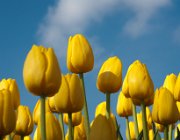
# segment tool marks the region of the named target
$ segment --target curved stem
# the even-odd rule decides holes
[[[110,94],[108,93],[106,93],[106,116],[108,120],[110,117]]]
[[[126,123],[127,135],[127,140],[131,140],[130,134],[129,123],[128,117],[126,117]]]
[[[68,113],[68,120],[69,134],[69,140],[73,140],[72,126],[72,113]]]
[[[63,114],[61,113],[59,113],[59,121],[62,133],[62,140],[66,139],[65,138],[64,129],[63,118]]]
[[[143,129],[143,134],[144,140],[149,140],[148,131],[147,125],[146,112],[146,107],[144,103],[144,102],[141,103],[142,115]]]
[[[172,131],[173,125],[171,124],[170,123],[169,128],[168,140],[172,140]]]
[[[135,131],[136,138],[138,138],[139,133],[138,128],[137,115],[135,114],[137,114],[136,110],[136,106],[132,103],[133,109],[133,117],[135,125],[135,129],[134,127]]]
[[[86,132],[87,140],[89,140],[89,135],[90,131],[89,120],[88,109],[86,97],[85,87],[84,82],[84,77],[82,72],[81,74],[79,74],[81,82],[83,86],[83,90],[84,100],[84,109],[83,107],[84,112],[85,122],[85,126]]]
[[[165,126],[164,131],[164,140],[168,140],[168,126]]]
[[[41,132],[42,140],[46,140],[46,126],[45,113],[45,97],[41,96],[40,98],[41,104],[41,109],[40,107],[41,111],[40,115],[41,127]]]

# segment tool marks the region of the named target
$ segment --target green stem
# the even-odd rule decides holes
[[[87,140],[89,140],[90,129],[89,120],[88,109],[86,97],[85,87],[84,82],[84,77],[82,72],[81,74],[79,74],[81,82],[83,86],[83,90],[84,100],[84,109],[83,107],[84,112],[85,122],[85,126],[86,132]]]
[[[116,126],[115,124],[117,136],[117,140],[123,140],[123,139],[120,132],[120,128],[117,121],[116,117],[115,116]]]
[[[169,128],[168,140],[172,140],[172,133],[173,125],[171,124],[170,123]]]
[[[24,136],[22,134],[21,136],[21,140],[24,140]]]
[[[144,102],[141,103],[142,115],[143,129],[143,134],[144,140],[149,140],[148,131],[147,125],[146,112],[146,107],[144,103]]]
[[[11,134],[9,134],[8,136],[7,134],[7,138],[8,140],[12,140]],[[1,139],[3,140],[3,138]]]
[[[46,126],[45,113],[45,102],[46,98],[42,96],[40,97],[41,105],[41,111],[40,115],[41,127],[41,132],[42,140],[46,140]]]
[[[63,119],[63,114],[61,113],[59,113],[59,121],[62,133],[62,140],[65,140],[64,128]]]
[[[165,126],[164,131],[164,140],[168,140],[168,126]]]
[[[130,134],[129,123],[128,117],[126,117],[126,124],[127,136],[127,140],[131,140]]]
[[[68,121],[69,135],[69,140],[73,140],[72,126],[72,113],[68,113]]]
[[[106,93],[106,116],[108,120],[110,117],[110,94],[108,93]]]
[[[139,132],[138,127],[137,116],[136,107],[132,102],[133,110],[133,117],[135,125],[135,129],[134,127],[135,131],[136,138],[138,138]]]

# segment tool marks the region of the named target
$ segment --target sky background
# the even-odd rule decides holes
[[[0,79],[7,78],[12,78],[17,80],[20,93],[22,105],[28,105],[32,112],[38,98],[27,91],[24,85],[22,74],[24,61],[28,52],[31,48],[33,44],[42,45],[49,47],[53,47],[58,58],[61,69],[64,74],[67,73],[66,62],[66,54],[67,44],[69,36],[77,33],[81,33],[87,38],[91,45],[95,56],[95,63],[93,71],[85,74],[85,82],[90,118],[91,121],[94,116],[94,111],[97,104],[105,100],[105,95],[99,92],[96,87],[96,78],[99,70],[102,64],[108,57],[116,55],[121,59],[123,66],[123,79],[129,66],[129,65],[137,59],[146,64],[153,81],[156,88],[161,86],[167,74],[173,73],[177,75],[180,71],[180,1],[176,0],[92,0],[33,0],[29,1],[25,0],[12,1],[6,0],[2,0],[0,6]],[[112,95],[111,104],[112,111],[116,114],[116,105],[119,92]],[[118,116],[118,121],[120,124],[122,136],[125,137],[125,120],[119,117]]]

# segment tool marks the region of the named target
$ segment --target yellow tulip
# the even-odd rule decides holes
[[[68,74],[64,76],[62,76],[62,81],[61,86],[57,94],[55,94],[54,99],[56,107],[59,112],[68,113],[78,112],[78,111],[82,110],[84,103],[83,92],[83,88],[79,76],[75,74]]]
[[[179,113],[173,96],[169,90],[167,88],[161,87],[161,88],[156,90],[155,93],[154,103],[152,111],[152,117],[155,122],[160,124],[167,125],[174,123],[179,119]]]
[[[38,122],[40,118],[40,100],[38,100],[34,108],[33,115],[33,120],[36,125],[37,125]],[[51,112],[50,108],[49,107],[48,100],[46,100],[45,102],[46,108],[45,106],[46,111],[44,112]]]
[[[137,60],[129,67],[131,67],[128,73],[127,78],[129,94],[130,94],[131,98],[142,101],[151,97],[153,97],[152,96],[154,92],[154,86],[152,81],[145,64],[143,64],[138,60]]]
[[[166,87],[173,95],[174,97],[174,89],[177,77],[176,79],[176,75],[172,73],[172,74],[166,76],[165,80],[164,81],[163,87]]]
[[[164,125],[156,123],[155,122],[156,129],[160,132],[164,132],[164,127],[165,129]]]
[[[130,134],[131,140],[136,140],[135,129],[134,130],[135,126],[133,121],[132,123],[130,120],[129,124]],[[126,128],[126,136],[128,132]]]
[[[89,43],[86,38],[82,35],[81,34],[77,34],[72,37],[71,35],[69,38],[68,46],[67,51],[67,67],[69,70],[70,71],[74,73],[84,73],[88,72],[92,70],[94,65],[94,58],[92,49]]]
[[[119,116],[124,117],[132,116],[132,102],[131,98],[126,98],[124,94],[121,92],[123,91],[121,91],[118,97],[117,108],[116,106],[117,113]]]
[[[51,111],[52,112],[57,113],[61,113],[59,112],[58,111],[55,104],[54,97],[53,95],[52,97],[48,97],[48,101],[49,107]]]
[[[60,86],[61,80],[61,73],[58,61],[52,48],[44,48],[43,46],[39,46],[33,45],[31,50],[29,52],[24,63],[23,73],[23,77],[25,85],[28,90],[35,95],[40,96],[47,96],[49,97],[54,95],[58,90]]]
[[[122,64],[120,59],[116,56],[112,57],[111,57],[106,60],[103,64],[98,74],[97,80],[97,84],[96,82],[97,87],[101,92],[106,93],[112,93],[117,92],[120,88],[122,84]]]
[[[46,128],[46,140],[61,140],[62,138],[62,134],[59,122],[58,121],[54,115],[50,112],[46,112],[46,126],[49,126],[47,127]],[[37,127],[37,140],[41,140],[41,134],[40,130],[41,126],[41,121],[39,121]]]
[[[26,136],[25,135],[24,140],[32,140],[30,136]]]
[[[12,103],[13,103],[12,101],[12,97],[9,91],[5,89],[1,90],[0,91],[0,115],[1,113],[0,118],[0,135],[1,137],[7,134],[9,134],[14,130],[16,122],[16,115],[14,109],[14,107]]]
[[[16,129],[15,127],[16,134],[24,136],[30,135],[33,130],[33,125],[34,125],[32,116],[28,106],[24,106],[20,105],[17,110],[17,116],[16,125]]]
[[[137,114],[138,128],[138,129],[140,133],[143,129],[142,115],[142,113],[137,113]]]
[[[149,132],[149,140],[154,140],[154,134],[153,129],[150,129]]]
[[[20,104],[20,99],[19,90],[15,79],[14,79],[8,78],[10,79],[3,79],[0,83],[0,90],[5,89],[9,90],[10,93],[12,97],[12,103],[14,107],[14,109],[18,109],[17,108]]]
[[[82,116],[82,112],[80,111],[78,112],[72,113],[72,126],[76,126],[80,124],[81,122]],[[68,125],[68,114],[66,113],[63,114],[63,119],[64,123]]]
[[[174,88],[174,96],[175,100],[180,102],[180,73],[179,73],[177,78],[176,81]]]
[[[90,140],[116,140],[116,133],[114,125],[112,120],[111,117],[108,119],[104,116],[102,115],[98,115],[93,122],[92,126],[91,127],[90,136]]]
[[[146,106],[149,106],[153,104],[154,100],[154,94],[152,94],[152,96],[148,98],[144,99],[144,102]],[[140,106],[142,102],[141,100],[137,99],[132,99],[132,101],[136,106]]]

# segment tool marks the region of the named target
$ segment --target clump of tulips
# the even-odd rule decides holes
[[[21,105],[19,89],[15,79],[4,79],[0,81],[0,140],[30,140],[33,132],[33,140],[122,140],[121,130],[125,128],[120,127],[116,117],[123,117],[126,123],[126,140],[160,140],[163,135],[159,133],[164,132],[164,140],[172,140],[174,130],[176,139],[180,138],[179,124],[176,128],[176,123],[180,118],[180,73],[177,77],[174,73],[167,75],[162,86],[154,90],[154,85],[146,65],[136,59],[129,67],[124,79],[122,77],[122,62],[117,56],[109,57],[102,65],[98,73],[96,83],[97,89],[105,95],[105,100],[97,105],[93,120],[90,124],[85,88],[84,75],[93,69],[94,61],[93,51],[87,39],[82,34],[77,34],[69,38],[67,52],[67,67],[70,73],[62,74],[57,58],[53,49],[42,46],[33,45],[25,60],[23,70],[23,77],[25,86],[29,92],[36,96],[40,96],[35,106],[32,114],[27,106]],[[111,95],[120,91],[117,101],[116,113],[111,111]],[[68,129],[65,131],[64,125],[68,125]],[[141,111],[136,111],[139,106]]]

